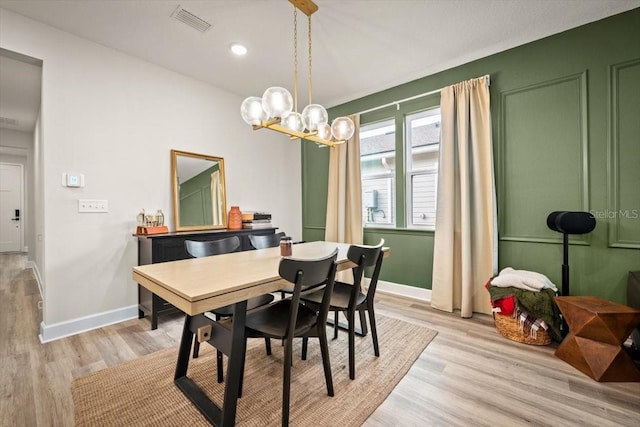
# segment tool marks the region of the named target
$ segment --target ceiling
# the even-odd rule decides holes
[[[313,101],[329,107],[591,22],[638,7],[640,0],[314,0],[320,9],[313,16]],[[0,7],[211,84],[240,96],[260,96],[269,86],[282,86],[293,90],[293,5],[284,0],[0,0]],[[307,104],[307,68],[306,16],[298,13],[300,81],[300,105]],[[178,5],[212,24],[212,28],[202,33],[170,17]],[[228,48],[231,42],[243,42],[250,51],[244,58],[231,55]],[[3,81],[11,77],[6,73],[2,74]]]

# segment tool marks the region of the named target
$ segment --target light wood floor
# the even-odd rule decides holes
[[[477,316],[472,319],[462,319],[453,314],[438,312],[426,305],[394,297],[379,295],[377,306],[379,313],[427,326],[440,332],[416,362],[408,374],[365,424],[369,427],[388,426],[512,426],[527,425],[570,426],[640,426],[640,383],[597,383],[555,357],[554,346],[538,347],[511,342],[497,333],[489,316]],[[73,426],[73,404],[70,391],[71,379],[165,348],[178,345],[182,322],[181,316],[162,317],[158,329],[150,332],[148,320],[132,320],[42,345],[37,337],[42,316],[39,291],[30,269],[24,269],[26,258],[18,254],[0,254],[0,426]]]

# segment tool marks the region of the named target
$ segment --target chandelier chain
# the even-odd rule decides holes
[[[297,28],[297,9],[294,5],[294,112],[298,112],[298,62],[297,52],[298,50],[297,41],[298,37]]]
[[[311,18],[311,14],[308,17],[308,68],[309,66],[308,75],[308,81],[309,101],[308,105],[312,105],[312,39]]]

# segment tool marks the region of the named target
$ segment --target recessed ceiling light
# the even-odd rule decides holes
[[[229,47],[232,53],[238,56],[242,56],[246,55],[247,51],[248,51],[246,47],[243,45],[239,43],[232,43]]]

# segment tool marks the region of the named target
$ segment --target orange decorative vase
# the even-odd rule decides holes
[[[229,230],[237,230],[242,229],[242,214],[238,206],[232,206],[229,212],[228,217],[228,223],[227,225]]]

